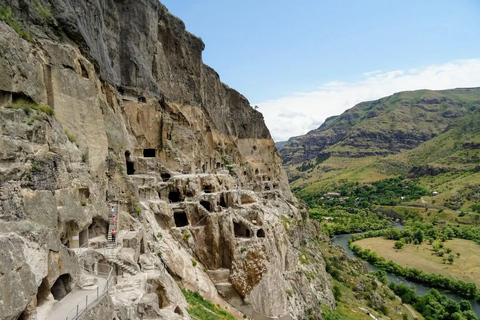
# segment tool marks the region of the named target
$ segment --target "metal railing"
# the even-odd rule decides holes
[[[108,295],[110,288],[113,283],[113,268],[108,265],[99,265],[99,267],[105,267],[109,268],[109,273],[98,271],[95,276],[106,277],[106,282],[103,287],[97,286],[96,290],[92,290],[92,292],[85,295],[85,303],[79,303],[68,312],[65,316],[65,320],[74,320],[79,319],[83,316],[90,310],[96,306],[99,303]],[[86,272],[90,273],[90,271],[84,267],[83,268]]]

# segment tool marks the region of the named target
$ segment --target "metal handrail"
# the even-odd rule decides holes
[[[99,287],[93,292],[85,296],[85,304],[82,303],[81,307],[79,303],[67,313],[64,320],[76,320],[85,315],[88,310],[91,309],[100,302],[101,302],[104,297],[106,297],[109,292],[111,286],[113,282],[113,268],[109,265],[104,265],[111,269],[108,274],[103,272],[97,272],[100,274],[107,275],[106,284],[101,293]],[[82,269],[87,270],[84,266]]]

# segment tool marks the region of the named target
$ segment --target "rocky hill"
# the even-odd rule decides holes
[[[321,319],[319,304],[335,308],[335,302],[322,256],[310,240],[321,233],[314,223],[306,223],[307,213],[291,194],[281,160],[260,113],[254,110],[243,96],[221,82],[217,73],[202,62],[203,41],[185,30],[184,24],[156,0],[125,1],[121,0],[1,0],[0,5],[0,312],[2,319],[76,319],[77,315],[98,319],[189,319],[188,305],[179,287],[195,291],[232,313],[236,318],[272,319]],[[309,263],[301,263],[301,254],[309,256]],[[90,308],[84,313],[85,299]]]
[[[435,91],[424,90],[409,92],[402,92],[379,100],[361,103],[348,110],[341,115],[329,118],[317,129],[311,131],[305,135],[292,139],[282,148],[281,152],[285,165],[298,164],[315,158],[324,159],[331,157],[349,157],[386,156],[415,148],[424,142],[429,140],[445,131],[451,123],[460,118],[467,117],[473,112],[480,108],[480,89],[476,88]]]
[[[480,88],[469,88],[438,91],[424,90],[398,93],[376,101],[361,103],[337,117],[330,118],[319,128],[303,136],[293,139],[280,151],[283,155],[292,185],[301,194],[318,194],[335,188],[344,181],[370,182],[399,175],[418,179],[425,188],[441,191],[442,195],[436,199],[438,205],[452,197],[467,184],[474,183],[478,170],[480,131],[478,124],[480,113]],[[471,178],[467,182],[465,175]]]

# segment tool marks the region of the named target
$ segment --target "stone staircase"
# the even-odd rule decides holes
[[[122,270],[127,272],[131,274],[132,275],[136,275],[138,272],[139,271],[135,268],[131,266],[127,265],[120,260],[115,256],[112,255],[108,257],[108,261],[111,263],[115,264],[121,268]]]
[[[244,314],[252,319],[257,320],[291,320],[291,316],[275,317],[268,317],[255,311],[250,304],[245,303],[242,298],[235,289],[230,281],[229,282],[230,270],[228,269],[218,269],[216,270],[208,270],[207,273],[217,289],[220,295],[230,304],[235,308]]]
[[[117,226],[119,210],[118,209],[118,205],[114,205],[109,202],[109,207],[110,209],[113,205],[116,218],[115,224],[113,220],[114,215],[110,210],[109,215],[109,221],[107,239],[106,256],[108,261],[112,264],[114,264],[121,268],[122,270],[134,275],[138,273],[138,270],[131,266],[127,265],[117,258],[115,253],[117,237],[118,237],[118,231]],[[114,230],[116,230],[116,234],[115,241],[113,241],[112,232]]]

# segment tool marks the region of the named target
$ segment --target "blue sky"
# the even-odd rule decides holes
[[[253,105],[258,103],[275,140],[282,140],[294,135],[302,134],[318,126],[328,116],[340,113],[364,99],[371,100],[399,91],[426,88],[436,89],[465,86],[480,86],[479,70],[480,48],[480,1],[476,0],[339,0],[321,1],[305,0],[301,1],[271,0],[162,0],[170,11],[184,21],[188,30],[203,39],[206,45],[203,55],[204,62],[216,70],[223,81],[246,96]],[[325,91],[330,98],[332,86],[339,97],[325,101]],[[386,81],[394,82],[380,90],[379,78],[383,86]],[[419,75],[422,81],[417,81],[405,75]],[[291,121],[296,121],[288,131],[283,128]],[[292,110],[297,114],[298,118],[292,117]],[[360,94],[357,87],[362,87],[364,91]],[[432,68],[436,68],[437,73],[431,73]],[[340,102],[340,96],[345,96],[345,100]],[[444,79],[439,82],[439,73]],[[305,96],[309,97],[306,104]]]

